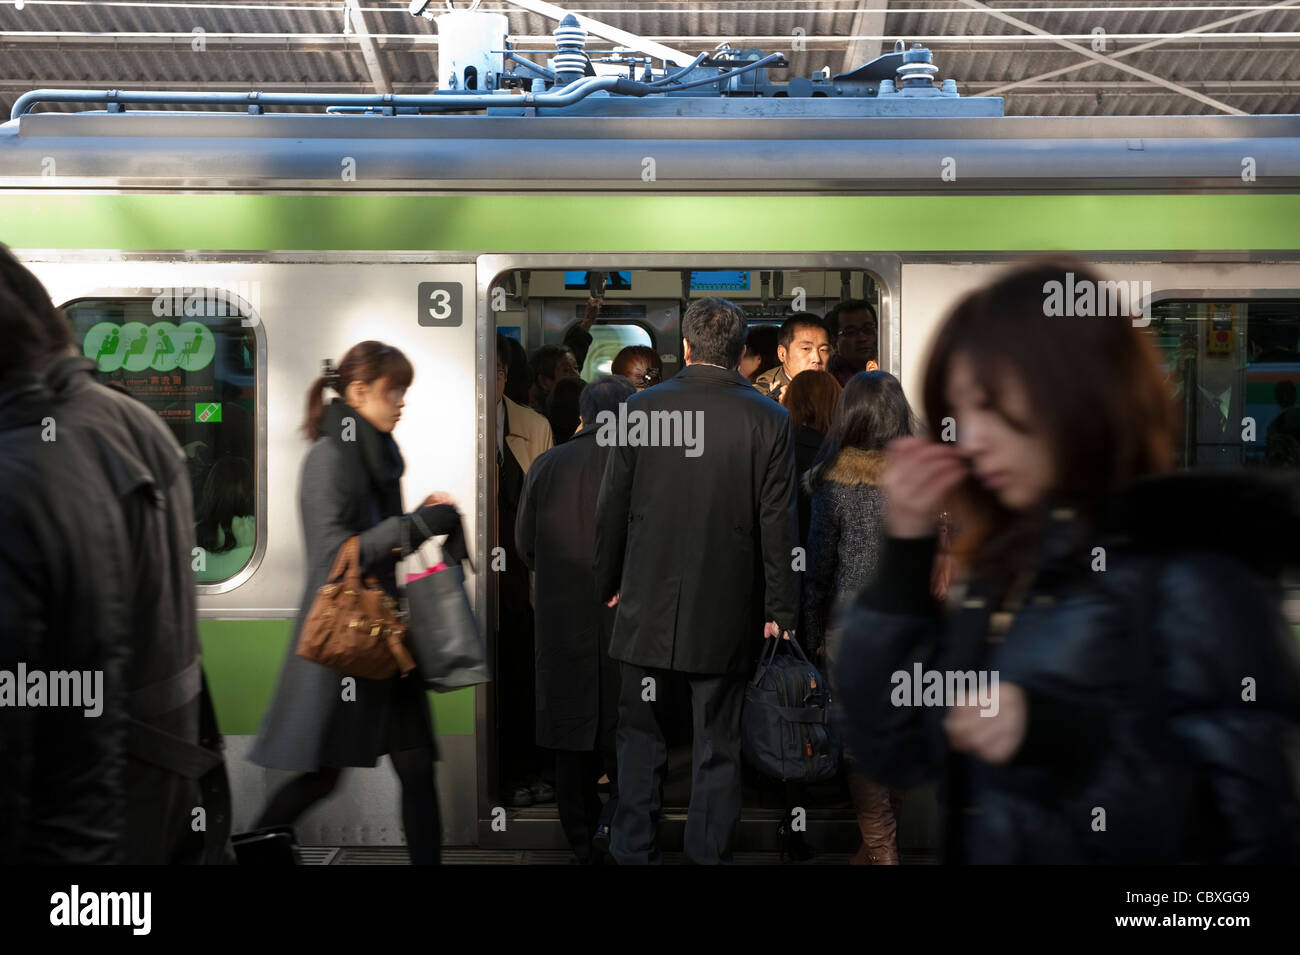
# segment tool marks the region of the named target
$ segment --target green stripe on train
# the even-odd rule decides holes
[[[104,195],[61,193],[0,195],[0,242],[24,249],[401,250],[484,251],[796,251],[1267,250],[1300,249],[1300,196],[1243,193],[1198,195],[876,196],[644,196],[535,195],[426,196],[195,194]]]
[[[256,734],[274,691],[294,622],[290,620],[201,620],[199,624],[204,664],[212,693],[221,731],[229,735]],[[440,735],[472,735],[474,731],[474,693],[471,688],[444,694],[429,693],[436,732]]]

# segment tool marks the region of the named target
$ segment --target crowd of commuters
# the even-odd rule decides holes
[[[1299,851],[1300,661],[1280,604],[1281,579],[1300,533],[1295,487],[1254,471],[1173,474],[1176,416],[1149,340],[1126,320],[1043,318],[1043,287],[1070,271],[1075,282],[1098,279],[1084,263],[1043,261],[1023,265],[964,298],[941,324],[927,358],[916,413],[896,377],[879,370],[877,315],[866,300],[751,328],[742,309],[720,297],[695,300],[682,317],[682,370],[668,379],[653,348],[625,347],[604,377],[580,379],[599,302],[555,344],[526,355],[516,340],[497,335],[495,402],[496,597],[494,711],[502,800],[514,808],[553,801],[577,862],[657,863],[670,726],[685,717],[693,736],[684,856],[702,864],[731,862],[742,801],[741,717],[746,685],[766,640],[797,640],[827,674],[845,743],[842,780],[862,835],[854,864],[898,864],[897,824],[907,788],[938,785],[949,862],[1295,862]],[[6,252],[0,256],[0,331],[13,346],[0,357],[0,666],[101,670],[110,686],[93,733],[77,711],[0,709],[0,862],[228,861],[229,794],[198,653],[193,579],[180,574],[197,532],[183,455],[164,425],[129,397],[98,385],[41,285]],[[394,437],[416,369],[396,347],[370,340],[355,345],[308,388],[300,503],[307,555],[299,628],[343,541],[359,535],[361,564],[392,597],[404,537],[446,536],[445,559],[467,555],[457,502],[435,491],[408,512],[400,493],[403,459]],[[250,759],[296,774],[270,795],[258,826],[287,826],[336,789],[344,767],[370,767],[387,754],[401,783],[403,824],[413,863],[441,860],[434,729],[424,692],[413,679],[357,680],[356,699],[340,701],[337,673],[295,655],[293,640]],[[217,557],[242,543],[238,515],[249,508],[247,462],[230,461],[229,503],[205,489],[197,537]],[[680,442],[610,439],[601,422],[632,415],[699,423],[695,455]],[[994,697],[951,699],[952,674],[991,683]],[[1208,501],[1227,522],[1211,533],[1188,518]],[[191,833],[189,807],[207,805],[220,824]],[[899,683],[938,673],[938,699]],[[91,561],[100,573],[64,574]]]

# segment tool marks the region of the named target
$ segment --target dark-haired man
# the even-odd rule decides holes
[[[825,324],[837,350],[826,367],[842,386],[857,372],[878,370],[878,325],[876,312],[871,303],[865,300],[846,300],[838,304],[827,313]]]
[[[579,863],[599,863],[602,857],[593,844],[603,816],[596,780],[601,771],[616,782],[615,736],[619,679],[618,665],[608,654],[616,611],[597,599],[594,571],[596,502],[611,446],[597,441],[600,414],[618,415],[618,406],[637,391],[630,380],[614,375],[586,385],[579,398],[581,428],[569,441],[540,455],[526,476],[515,527],[515,542],[522,561],[535,572],[536,744],[555,751],[556,797],[561,825]]]
[[[558,381],[567,378],[580,378],[579,366],[572,351],[566,345],[551,345],[539,346],[529,363],[533,379],[533,386],[530,399],[533,409],[544,416],[549,412],[551,396]]]
[[[758,376],[754,383],[755,388],[777,401],[782,398],[784,390],[799,373],[806,370],[824,370],[832,355],[830,339],[822,320],[813,313],[796,313],[781,325],[778,337],[777,356],[781,364]]]
[[[674,378],[631,397],[616,421],[606,420],[605,439],[614,442],[597,505],[596,566],[598,597],[619,609],[609,653],[621,663],[618,734],[619,807],[614,820],[612,851],[619,864],[661,862],[656,836],[661,784],[667,753],[662,724],[669,673],[684,673],[691,690],[694,741],[692,788],[685,833],[685,854],[692,863],[730,862],[733,833],[741,811],[740,716],[744,685],[764,636],[776,637],[793,627],[797,596],[790,555],[797,538],[793,445],[786,409],[762,397],[735,369],[745,340],[745,315],[739,307],[718,297],[696,300],[682,317],[684,367]],[[686,421],[695,428],[687,441]]]

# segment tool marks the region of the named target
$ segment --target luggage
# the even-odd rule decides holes
[[[491,681],[485,644],[464,589],[464,575],[459,563],[443,564],[407,577],[406,592],[408,645],[416,663],[419,675],[426,688],[444,692]],[[403,557],[413,553],[409,543],[409,525],[403,524]],[[411,517],[429,537],[428,530],[416,513]]]
[[[762,773],[777,780],[811,783],[832,779],[838,774],[842,751],[838,733],[831,718],[829,689],[823,675],[808,659],[796,640],[769,638],[752,680],[746,687],[744,707],[742,711],[742,752],[746,761]]]

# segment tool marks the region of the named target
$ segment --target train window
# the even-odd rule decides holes
[[[96,361],[102,382],[124,390],[154,410],[168,426],[185,452],[193,495],[198,551],[194,564],[197,583],[212,584],[229,579],[246,566],[254,551],[256,516],[255,339],[253,329],[242,322],[238,305],[221,295],[206,295],[204,289],[185,289],[186,297],[178,302],[168,292],[158,297],[81,299],[64,305],[83,355]]]
[[[1300,330],[1300,300],[1196,300],[1165,300],[1152,304],[1149,330],[1160,353],[1182,417],[1180,461],[1184,466],[1236,465],[1300,469]]]
[[[631,345],[654,346],[649,334],[643,327],[633,324],[594,324],[589,331],[593,340],[588,350],[581,373],[582,380],[590,382],[601,376],[610,374],[611,362],[623,348]]]

